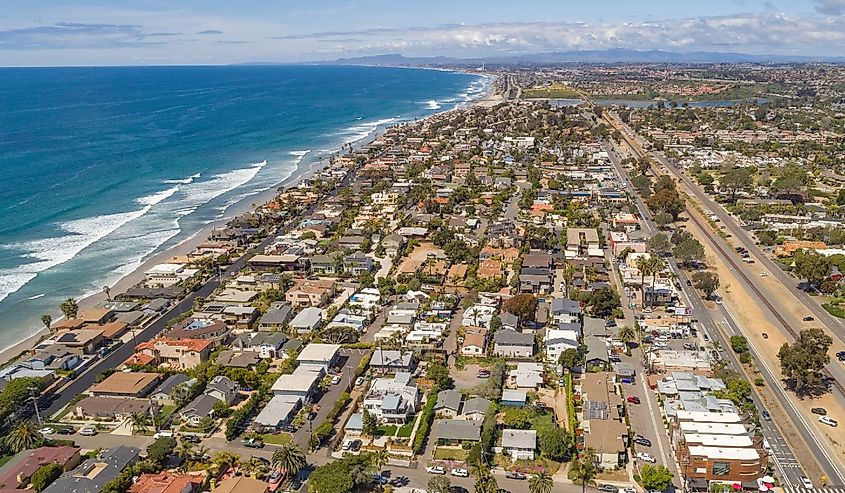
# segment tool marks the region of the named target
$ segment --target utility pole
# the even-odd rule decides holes
[[[38,399],[40,390],[36,387],[27,387],[29,392],[35,391],[35,395],[30,397],[33,401],[36,416],[39,426],[41,426],[42,422],[38,406]]]

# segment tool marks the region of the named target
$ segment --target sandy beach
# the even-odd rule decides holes
[[[227,216],[208,225],[188,238],[168,249],[153,255],[140,264],[135,270],[123,277],[110,287],[113,294],[122,293],[142,281],[147,270],[174,257],[183,256],[194,250],[200,244],[205,242],[213,229],[224,225],[232,218],[251,210],[254,204],[264,204],[274,199],[278,194],[278,190],[292,185],[311,176],[326,165],[329,155],[319,160],[305,163],[294,171],[292,175],[273,187],[255,196],[248,197],[230,207],[227,211]],[[0,351],[0,365],[4,365],[35,346],[39,341],[49,335],[49,331],[45,327],[24,340]],[[469,106],[477,105],[489,107],[502,102],[502,97],[494,92],[494,86],[492,82],[480,97],[470,102]],[[79,310],[81,311],[95,306],[107,300],[105,294],[100,292],[78,300]],[[358,148],[371,142],[385,131],[385,128],[378,128],[364,138],[353,144],[353,148]],[[426,118],[450,111],[454,111],[461,108],[451,108],[442,112],[433,113]],[[341,149],[337,149],[333,154],[337,154]],[[57,317],[54,322],[61,319]]]

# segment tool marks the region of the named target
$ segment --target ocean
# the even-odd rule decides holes
[[[489,80],[473,75],[433,70],[340,66],[228,66],[220,67],[0,68],[0,293],[0,350],[25,339],[41,327],[40,316],[48,312],[57,320],[60,300],[96,293],[138,267],[146,259],[190,237],[208,225],[231,215],[231,210],[327,158],[344,144],[363,141],[388,125],[421,118],[468,102],[485,91]]]

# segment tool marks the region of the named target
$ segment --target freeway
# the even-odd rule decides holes
[[[784,484],[800,484],[799,479],[803,474],[792,450],[780,431],[772,422],[763,421],[761,427],[764,436],[773,448],[773,457]],[[678,277],[682,293],[688,306],[693,308],[693,312],[697,315],[699,322],[712,341],[719,341],[722,347],[730,347],[729,336],[724,335],[715,322],[710,312],[704,305],[700,298],[687,283],[686,273],[680,269],[673,257],[667,257],[667,261],[671,269]],[[649,211],[638,194],[632,193],[635,204],[644,220],[643,223],[650,236],[654,235],[658,230]],[[605,147],[617,173],[629,190],[635,190],[626,172],[621,165],[619,155],[606,142]],[[762,372],[771,388],[779,389],[783,392],[779,384],[770,371]],[[740,369],[740,363],[732,351],[727,351],[728,357],[733,368]],[[816,447],[819,454],[823,453],[811,432],[804,436],[808,444],[812,443]],[[754,388],[753,398],[758,409],[765,409],[761,397]],[[782,397],[789,403],[787,396]]]

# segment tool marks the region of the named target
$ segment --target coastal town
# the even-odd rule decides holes
[[[62,317],[44,314],[45,337],[0,368],[0,405],[4,426],[0,488],[51,493],[264,492],[543,493],[596,491],[607,493],[845,491],[845,440],[837,421],[845,417],[845,228],[845,73],[840,65],[574,65],[525,69],[490,67],[492,92],[476,103],[389,127],[369,142],[338,151],[310,176],[279,190],[273,199],[216,227],[189,251],[147,267],[139,284],[118,292],[107,287],[95,306],[69,298],[59,307]]]

